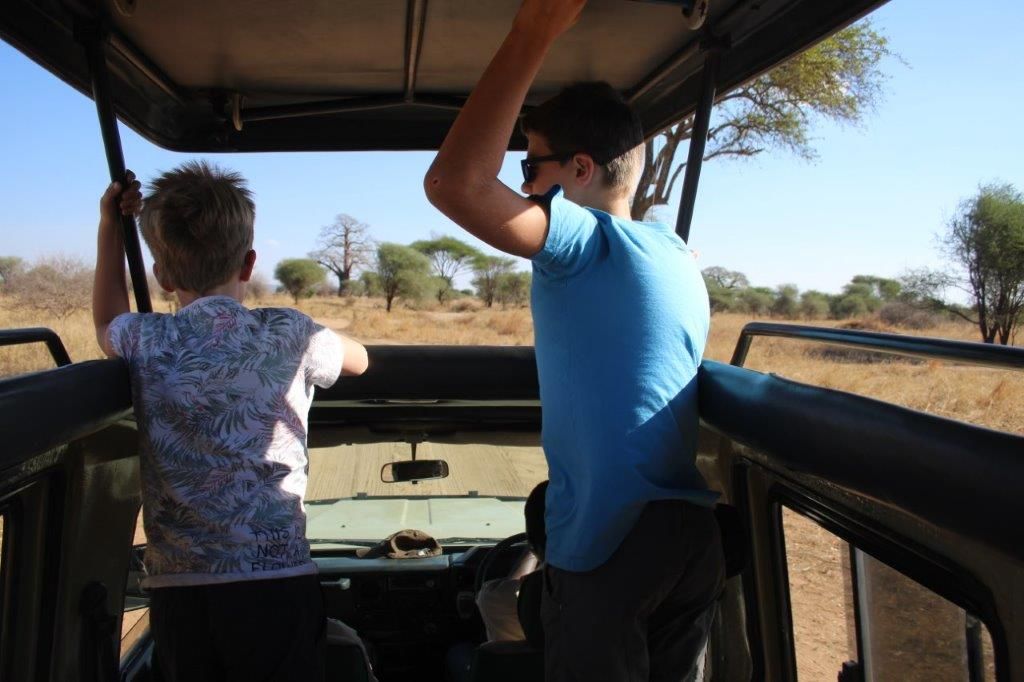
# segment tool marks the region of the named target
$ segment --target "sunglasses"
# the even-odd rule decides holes
[[[530,182],[537,178],[537,166],[541,163],[553,161],[564,162],[575,156],[576,152],[534,157],[528,157],[520,161],[525,184]]]

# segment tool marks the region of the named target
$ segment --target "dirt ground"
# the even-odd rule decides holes
[[[966,682],[965,613],[959,608],[865,554],[862,566],[867,596],[864,603],[872,628],[864,634],[876,680],[907,682]],[[784,509],[783,518],[798,674],[801,680],[835,680],[843,662],[857,657],[849,552],[848,545],[807,519],[794,512]],[[996,680],[991,640],[986,629],[983,633],[984,680]]]

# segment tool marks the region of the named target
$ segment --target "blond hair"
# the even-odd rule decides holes
[[[162,175],[150,183],[149,194],[145,199],[140,219],[142,234],[167,283],[177,289],[203,294],[225,283],[243,267],[245,256],[253,246],[255,209],[251,194],[242,175],[201,161],[190,161]]]

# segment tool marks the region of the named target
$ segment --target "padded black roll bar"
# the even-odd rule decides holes
[[[954,361],[998,368],[1024,370],[1024,348],[924,337],[913,337],[897,334],[785,324],[754,322],[746,325],[741,332],[730,364],[740,367],[744,365],[753,336],[775,337],[818,342],[898,355]]]
[[[12,329],[0,330],[0,346],[9,346],[36,343],[45,343],[53,359],[58,366],[65,366],[71,364],[71,360],[67,351],[58,335],[53,331],[47,328],[25,328],[21,329]]]
[[[753,337],[764,336],[819,342],[897,355],[947,360],[1005,369],[1024,370],[1024,348],[923,337],[911,337],[895,334],[783,324],[754,322],[747,324],[742,331],[731,361],[732,365],[739,367],[744,365]],[[968,612],[965,626],[968,678],[971,682],[982,680],[984,667],[981,640],[981,627],[976,617]],[[851,544],[851,565],[854,576],[854,590],[859,583],[853,547]],[[859,631],[860,616],[856,620]]]
[[[93,96],[95,102],[111,180],[125,184],[126,170],[113,102],[105,52],[106,31],[100,20],[82,20],[76,27],[76,36],[84,47],[91,77]],[[121,216],[123,240],[138,312],[153,312],[138,235],[134,218],[130,216]]]

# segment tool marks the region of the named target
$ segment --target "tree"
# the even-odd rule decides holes
[[[0,291],[8,290],[11,286],[15,278],[25,270],[24,260],[16,256],[2,256],[0,259]]]
[[[770,312],[775,298],[774,293],[771,289],[763,287],[750,287],[740,291],[738,297],[739,309],[750,314],[758,316],[767,316]]]
[[[968,313],[946,304],[947,310],[977,325],[984,343],[1009,343],[1017,326],[1024,317],[1024,195],[1010,184],[988,184],[980,187],[976,196],[961,202],[956,213],[947,224],[943,250],[948,258],[961,266],[965,274],[960,286],[971,295],[973,310]]]
[[[741,291],[749,287],[749,281],[743,273],[732,271],[720,266],[711,266],[701,271],[708,293],[711,313],[735,311],[743,307],[739,302],[739,295]]]
[[[529,300],[531,281],[531,273],[521,271],[517,272],[509,272],[499,275],[497,280],[495,300],[504,305],[525,306]]]
[[[310,253],[309,257],[334,274],[338,280],[338,296],[345,295],[347,285],[357,268],[369,266],[372,258],[374,246],[368,235],[369,226],[346,214],[338,214],[333,224],[322,228],[318,240],[318,248]]]
[[[498,288],[502,276],[511,272],[515,264],[513,259],[499,256],[481,255],[473,260],[473,268],[474,276],[472,283],[477,291],[477,295],[488,307],[492,307],[498,295]]]
[[[798,287],[793,284],[785,284],[778,286],[775,292],[775,298],[772,304],[772,315],[786,319],[794,319],[798,316],[800,308],[800,300]]]
[[[377,275],[381,289],[386,301],[386,311],[391,312],[393,300],[397,297],[419,298],[429,282],[430,262],[425,255],[409,247],[391,243],[383,243],[377,249]]]
[[[870,275],[857,275],[852,278],[851,282],[844,286],[844,295],[858,295],[864,297],[869,303],[873,311],[878,309],[884,303],[898,300],[901,292],[901,285],[899,281]]]
[[[88,310],[91,305],[93,278],[93,270],[80,259],[63,256],[52,256],[38,260],[32,268],[11,278],[10,292],[18,298],[20,304],[46,313],[62,320],[78,310]]]
[[[863,21],[838,33],[762,76],[720,97],[713,113],[704,159],[753,157],[770,149],[785,149],[807,160],[816,157],[808,135],[814,116],[844,123],[858,123],[878,102],[884,77],[880,68],[881,59],[892,54],[886,37],[875,30],[870,21]],[[632,216],[641,220],[654,206],[666,205],[685,164],[675,164],[681,143],[692,137],[694,118],[692,113],[680,122],[662,131],[646,143],[646,163],[632,206]]]
[[[359,278],[362,285],[363,294],[367,297],[376,297],[383,296],[383,290],[381,286],[380,279],[377,273],[373,271],[364,271]]]
[[[823,319],[828,317],[830,312],[830,302],[828,294],[813,290],[807,290],[801,295],[800,302],[800,314],[804,319],[813,320]]]
[[[445,236],[433,236],[432,239],[414,242],[411,247],[429,258],[435,276],[440,278],[446,286],[438,286],[436,292],[438,302],[443,303],[450,297],[453,291],[455,277],[472,266],[473,259],[481,255],[477,249],[466,243],[453,237]]]
[[[742,290],[736,290],[720,287],[713,283],[707,281],[706,286],[708,292],[710,311],[712,314],[720,312],[730,312],[738,310],[742,307],[739,302],[739,292]]]
[[[288,293],[292,295],[295,304],[297,305],[300,298],[306,298],[311,297],[318,287],[326,279],[326,271],[313,259],[285,259],[278,263],[274,275]]]
[[[707,285],[713,285],[725,289],[736,290],[745,288],[749,286],[749,281],[745,274],[736,271],[732,271],[720,266],[711,266],[701,271]]]
[[[851,293],[843,295],[839,295],[833,298],[830,305],[831,316],[837,319],[842,319],[860,317],[872,312],[873,308],[877,302],[871,299],[863,293]]]

